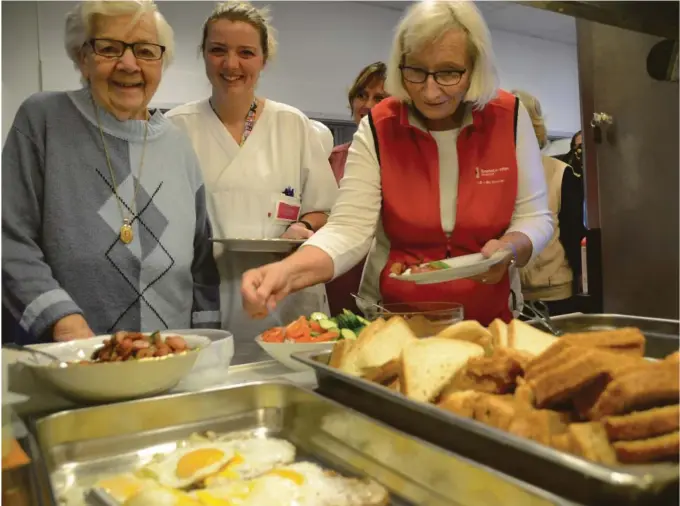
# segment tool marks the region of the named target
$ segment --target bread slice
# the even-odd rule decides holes
[[[395,316],[374,331],[369,332],[363,331],[352,348],[339,368],[344,372],[358,376],[382,366],[391,360],[398,359],[405,345],[418,339],[403,318]]]
[[[489,325],[488,329],[492,336],[492,345],[497,348],[498,347],[509,347],[508,334],[508,330],[507,325],[501,319],[496,319]]]
[[[334,344],[331,355],[329,361],[329,366],[335,368],[340,368],[356,341],[343,339],[343,340],[338,341]]]
[[[484,348],[476,343],[451,339],[433,337],[416,341],[409,343],[404,347],[401,360],[402,366],[400,374],[400,383],[402,392],[408,397],[416,401],[427,402],[434,400],[453,377],[467,362],[470,358],[484,355]]]
[[[656,437],[634,441],[619,441],[612,443],[618,459],[621,463],[631,464],[638,464],[665,461],[678,461],[680,456],[680,434],[676,431],[671,433]]]
[[[617,454],[608,439],[607,434],[603,426],[598,422],[590,422],[588,423],[573,423],[569,425],[568,431],[571,436],[571,442],[572,448],[576,454],[586,459],[594,462],[612,466],[618,464]]]
[[[550,334],[541,331],[517,319],[513,319],[508,326],[508,342],[510,347],[517,350],[524,351],[533,355],[537,356],[547,349],[559,339]]]
[[[472,342],[480,345],[488,352],[492,351],[493,338],[491,332],[484,327],[478,322],[474,320],[464,320],[456,323],[439,332],[436,337],[441,338],[454,339]]]

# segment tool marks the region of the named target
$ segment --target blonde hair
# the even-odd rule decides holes
[[[174,55],[174,34],[173,30],[164,17],[158,10],[153,0],[125,0],[121,1],[103,0],[87,0],[81,2],[67,14],[65,26],[65,48],[76,69],[80,69],[80,58],[83,47],[94,34],[92,33],[95,16],[109,16],[134,15],[133,24],[143,15],[149,13],[153,14],[158,34],[159,44],[165,46],[165,51],[163,55],[163,66],[167,67],[172,62]]]
[[[537,98],[525,91],[521,90],[512,90],[511,93],[517,97],[524,106],[528,113],[532,123],[538,142],[540,148],[542,149],[547,145],[548,139],[547,131],[541,105]]]
[[[275,35],[275,31],[271,23],[268,8],[257,8],[246,1],[227,1],[217,5],[211,14],[204,23],[202,33],[202,39],[200,47],[201,52],[204,51],[210,23],[223,19],[228,20],[233,22],[238,21],[244,22],[249,24],[259,32],[265,63],[276,56],[278,45]]]
[[[462,30],[467,34],[469,55],[472,61],[470,83],[464,101],[473,103],[476,108],[481,108],[498,96],[499,80],[489,30],[480,12],[471,1],[429,0],[416,3],[405,14],[397,28],[393,42],[390,59],[388,63],[385,89],[392,95],[405,102],[412,101],[404,86],[400,69],[404,56],[436,41],[450,30]]]

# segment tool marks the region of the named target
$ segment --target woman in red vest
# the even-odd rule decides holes
[[[297,252],[282,261],[249,271],[243,276],[242,287],[245,308],[254,318],[266,314],[287,294],[340,275],[359,262],[370,249],[360,294],[369,301],[382,303],[447,301],[463,303],[466,317],[487,325],[495,318],[511,320],[509,265],[523,266],[540,253],[552,236],[553,226],[539,148],[528,113],[515,96],[500,89],[488,27],[474,4],[467,1],[416,2],[408,11],[398,27],[387,72],[386,89],[392,96],[373,108],[361,122],[350,148],[339,197],[327,224]],[[500,249],[507,250],[507,259],[476,278],[422,286],[389,278],[391,265],[441,259],[480,252],[487,257]]]
[[[348,93],[348,102],[354,122],[358,125],[371,109],[388,96],[384,88],[386,73],[386,65],[382,62],[375,62],[363,68],[354,81]],[[342,275],[334,279],[326,285],[328,303],[332,314],[336,314],[345,309],[357,311],[356,300],[350,295],[358,293],[364,266],[364,261],[359,261],[359,263]],[[350,142],[333,147],[329,160],[330,164],[339,185],[344,175]]]

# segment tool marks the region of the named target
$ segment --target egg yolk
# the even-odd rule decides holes
[[[304,484],[305,479],[303,475],[295,471],[290,470],[286,469],[274,469],[267,474],[269,474],[278,476],[284,478],[288,479],[294,482],[295,484],[300,486]]]
[[[142,488],[140,483],[130,479],[119,477],[117,477],[112,478],[99,481],[96,486],[102,489],[117,500],[120,501],[124,501],[138,493]]]
[[[219,471],[205,480],[206,485],[210,486],[209,485],[214,482],[214,478],[221,477],[231,479],[240,479],[240,475],[232,469],[237,466],[245,462],[244,458],[238,453],[228,461],[226,465],[222,467]]]
[[[180,458],[177,463],[176,472],[177,477],[182,478],[189,478],[195,475],[197,471],[219,462],[224,456],[224,452],[220,450],[212,448],[202,448],[187,453]]]

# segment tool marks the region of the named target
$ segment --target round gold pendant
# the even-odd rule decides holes
[[[121,226],[120,231],[120,238],[123,243],[128,244],[132,242],[133,238],[133,230],[130,224],[126,222]]]

